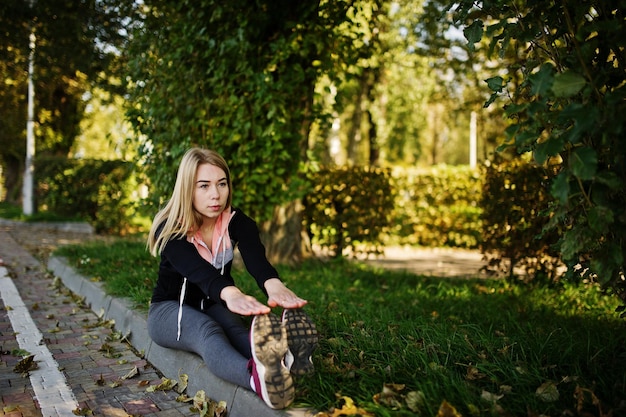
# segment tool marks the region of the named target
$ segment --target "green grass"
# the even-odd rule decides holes
[[[316,322],[322,338],[314,359],[317,372],[298,381],[298,403],[323,410],[341,406],[340,397],[349,397],[360,407],[377,416],[434,416],[445,401],[465,416],[513,415],[599,415],[613,410],[613,415],[625,414],[626,390],[626,327],[614,311],[618,304],[615,299],[604,295],[594,286],[559,285],[550,288],[515,285],[502,280],[460,280],[435,278],[373,269],[356,263],[311,261],[297,267],[278,267],[281,275],[288,285],[309,302],[307,309]],[[102,280],[110,293],[120,296],[130,296],[137,307],[146,309],[159,262],[148,255],[142,241],[121,240],[113,245],[94,244],[61,248],[57,254],[67,257],[85,276]],[[245,272],[238,270],[234,275],[243,290],[261,297],[253,281]]]

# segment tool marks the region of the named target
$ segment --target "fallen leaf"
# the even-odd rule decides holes
[[[495,403],[505,395],[500,395],[489,392],[485,390],[483,390],[481,394],[482,399],[492,403]]]
[[[224,401],[219,401],[214,411],[215,417],[225,417],[227,412],[227,403]]]
[[[180,402],[184,403],[185,402],[192,402],[193,400],[194,399],[189,397],[185,394],[181,394],[176,398],[176,402]]]
[[[187,388],[188,384],[188,375],[184,374],[179,374],[179,378],[180,380],[179,382],[174,389],[177,393],[182,394],[184,393]]]
[[[3,412],[5,413],[9,413],[14,411],[18,411],[19,410],[19,406],[8,405],[8,406],[3,407]]]
[[[425,394],[421,391],[410,391],[406,396],[406,403],[408,408],[413,412],[417,412],[421,410],[425,403]]]
[[[384,384],[383,387],[382,392],[378,393],[373,396],[374,403],[380,404],[393,409],[401,409],[402,407],[403,399],[400,393],[406,386],[402,384]]]
[[[115,352],[115,348],[107,343],[104,343],[98,351],[103,352],[104,356],[104,357],[112,359],[121,357],[122,355],[121,353],[117,353]]]
[[[171,390],[176,386],[177,382],[176,380],[165,378],[163,378],[161,383],[155,386],[151,386],[146,389],[147,392],[163,391],[167,391]]]
[[[542,401],[547,402],[553,402],[559,400],[559,392],[555,383],[550,381],[544,383],[537,389],[535,393]]]
[[[207,398],[205,393],[202,389],[196,392],[196,393],[193,399],[192,398],[193,404],[191,410],[199,413],[201,417],[225,417],[227,412],[227,403],[224,401],[217,402],[209,398]],[[190,400],[185,399],[181,401],[187,402]]]
[[[586,406],[587,394],[588,394],[592,404],[599,409],[599,416],[606,416],[611,414],[604,414],[602,411],[602,404],[601,402],[592,390],[581,387],[577,385],[575,389],[574,396],[576,400],[577,404],[577,409],[578,413],[582,415],[583,411]]]
[[[139,375],[139,371],[137,367],[136,366],[132,369],[125,375],[121,378],[123,380],[130,379],[138,375]]]
[[[356,416],[367,417],[373,417],[374,415],[356,406],[351,398],[346,396],[344,396],[339,399],[343,403],[341,408],[335,409],[332,414],[328,417]]]
[[[100,375],[100,378],[96,381],[96,385],[100,386],[104,386],[106,383],[106,382],[103,377],[101,373]]]
[[[202,390],[198,390],[192,400],[193,402],[193,406],[198,409],[202,408],[202,405],[206,402],[206,398],[205,391]]]
[[[481,412],[479,407],[473,404],[467,404],[467,407],[469,411],[469,414],[473,416],[478,415],[480,415]]]
[[[36,361],[34,361],[34,355],[30,355],[24,358],[16,364],[13,370],[16,373],[21,373],[19,374],[27,373],[32,370],[34,370],[38,368]]]
[[[437,414],[436,416],[439,417],[462,417],[462,415],[450,404],[445,400],[441,403],[441,404]]]
[[[23,349],[14,349],[9,353],[13,356],[22,356],[22,357],[30,355],[30,352],[27,351]]]
[[[469,380],[476,380],[481,379],[485,377],[485,374],[480,372],[475,366],[469,365],[467,368],[466,375],[466,379]]]

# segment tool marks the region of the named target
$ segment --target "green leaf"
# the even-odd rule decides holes
[[[484,102],[483,108],[488,108],[498,97],[498,93],[496,92],[495,91],[485,103]]]
[[[554,83],[552,87],[552,91],[556,97],[566,98],[574,95],[581,91],[584,86],[585,86],[586,82],[585,78],[578,74],[572,71],[566,71],[566,72],[557,74],[554,78]]]
[[[570,169],[575,176],[583,180],[587,180],[592,179],[596,172],[598,160],[596,151],[594,149],[587,147],[580,147],[575,150],[572,153],[569,160]]]
[[[502,91],[504,87],[504,80],[502,77],[498,76],[494,76],[485,80],[490,90],[491,90],[498,93],[502,92]]]
[[[617,190],[622,187],[623,187],[624,183],[615,172],[604,171],[597,174],[595,178],[598,182],[603,184],[607,186],[613,190]]]
[[[499,145],[496,149],[496,152],[500,153],[513,146],[513,143],[510,143],[506,142],[508,143],[503,143]]]
[[[538,164],[542,164],[550,157],[559,154],[563,148],[564,142],[560,137],[551,137],[547,140],[537,145],[533,155],[535,160]]]
[[[545,95],[552,85],[554,81],[553,68],[552,64],[544,64],[537,73],[535,73],[529,76],[528,79],[531,85],[531,93],[534,95]]]
[[[465,28],[463,31],[465,37],[468,41],[468,47],[470,51],[474,51],[476,43],[480,42],[483,34],[483,24],[482,20],[478,19],[473,21],[471,25]]]
[[[565,204],[568,200],[570,189],[569,184],[569,180],[567,171],[561,171],[555,178],[551,186],[551,195],[557,199],[561,204]]]
[[[516,146],[520,149],[526,150],[526,148],[537,140],[538,136],[536,132],[529,130],[524,130],[515,135],[515,140]]]
[[[581,137],[587,133],[595,130],[600,118],[600,113],[597,107],[589,105],[584,106],[579,103],[571,103],[564,108],[560,113],[558,117],[558,122],[565,125],[570,125],[573,121],[573,125],[570,130],[565,133],[568,142],[575,143],[579,143]]]
[[[591,229],[597,232],[606,232],[609,225],[614,222],[614,218],[613,213],[609,208],[600,206],[596,206],[591,208],[588,212],[588,222]]]
[[[519,104],[512,103],[505,106],[504,105],[505,114],[508,118],[509,117],[525,112],[528,107],[528,103],[524,102]]]
[[[561,246],[560,248],[563,259],[566,260],[575,259],[577,255],[581,252],[588,243],[586,239],[587,238],[581,230],[576,228],[566,232],[563,237],[561,241]]]

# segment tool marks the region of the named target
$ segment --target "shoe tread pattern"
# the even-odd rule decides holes
[[[263,365],[264,369],[262,376],[264,381],[260,382],[265,386],[264,394],[267,394],[267,399],[263,396],[265,400],[271,403],[272,408],[279,409],[286,408],[293,400],[295,396],[295,387],[289,371],[283,364],[283,359],[287,352],[288,348],[286,329],[282,326],[279,318],[272,314],[256,316],[253,332],[254,346],[253,345],[255,359]]]
[[[289,349],[293,357],[293,363],[291,367],[291,373],[297,375],[303,375],[313,371],[312,355],[318,344],[319,338],[317,330],[314,324],[303,310],[299,309],[290,309],[285,311],[283,321],[287,330],[287,337]]]

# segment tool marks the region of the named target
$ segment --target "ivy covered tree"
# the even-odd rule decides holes
[[[626,0],[607,2],[602,0],[568,1],[482,1],[463,0],[458,2],[455,14],[457,21],[465,25],[465,34],[474,53],[490,57],[503,57],[515,55],[517,64],[487,79],[487,85],[493,93],[486,106],[503,98],[505,114],[509,120],[504,147],[514,147],[521,153],[532,152],[537,163],[557,162],[559,169],[550,187],[554,202],[549,211],[551,218],[550,227],[560,233],[559,247],[562,258],[568,264],[568,276],[595,279],[606,288],[612,288],[626,304],[626,282],[624,278],[626,255],[626,143],[624,115],[626,111]]]
[[[134,127],[145,139],[141,148],[155,206],[160,205],[171,192],[178,162],[187,148],[194,145],[212,148],[225,156],[232,170],[234,189],[234,204],[260,220],[274,219],[274,223],[282,222],[284,227],[291,221],[290,231],[282,235],[274,228],[272,237],[290,246],[270,251],[282,253],[282,259],[299,257],[301,223],[297,206],[286,210],[282,220],[277,219],[277,208],[298,200],[304,190],[299,179],[299,168],[306,159],[310,126],[313,120],[322,116],[314,104],[315,85],[322,72],[329,73],[342,50],[341,40],[333,34],[346,15],[346,3],[280,0],[250,2],[244,1],[186,0],[178,2],[146,0],[142,7],[143,18],[133,38],[129,53],[131,86],[129,117]]]

